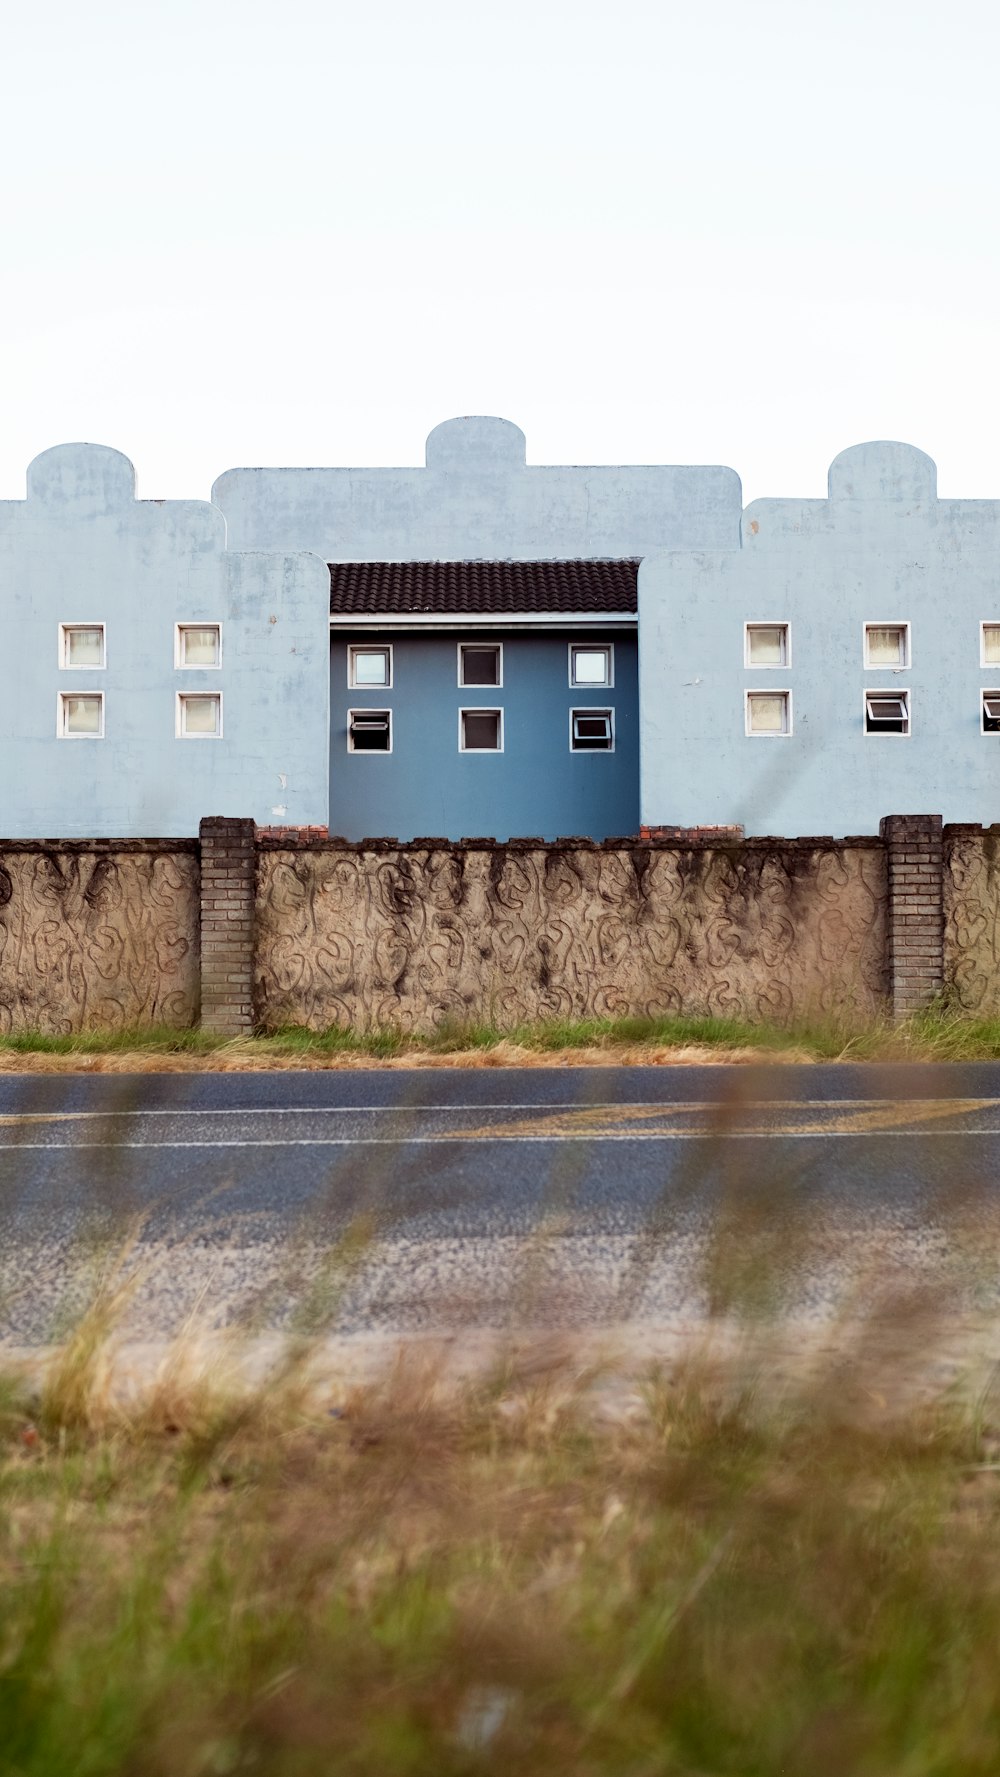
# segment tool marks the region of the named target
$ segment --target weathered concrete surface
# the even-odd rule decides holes
[[[527,1020],[683,1013],[779,1018],[814,1015],[875,1017],[886,1009],[885,859],[879,844],[762,842],[726,847],[517,847],[264,849],[259,860],[255,986],[257,1017],[267,1026],[293,1024],[428,1031],[449,1021],[513,1026]]]
[[[943,891],[945,928],[945,992],[950,1002],[958,1008],[986,1017],[1000,1015],[1000,829],[956,826],[945,830]]]
[[[198,861],[196,850],[32,847],[3,849],[0,859],[0,1033],[72,1034],[89,1028],[116,1029],[157,1024],[185,1027],[195,1023],[199,1002]]]

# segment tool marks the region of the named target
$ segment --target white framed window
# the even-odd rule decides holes
[[[911,665],[910,636],[910,626],[908,622],[866,622],[864,626],[864,670],[905,670]]]
[[[209,670],[222,667],[222,640],[221,623],[188,623],[175,624],[175,668]]]
[[[744,665],[748,668],[787,668],[791,666],[791,643],[790,624],[785,621],[753,621],[744,624]]]
[[[500,687],[503,683],[503,644],[458,643],[458,684],[460,688],[477,686]]]
[[[1000,621],[985,621],[980,624],[980,666],[1000,666]]]
[[[745,691],[745,732],[748,737],[759,738],[779,738],[792,736],[792,695],[790,690],[769,691]]]
[[[600,751],[609,752],[614,750],[614,713],[613,709],[579,708],[570,711],[570,750],[575,751]]]
[[[350,688],[364,688],[368,687],[391,688],[393,681],[393,653],[391,644],[381,645],[362,644],[349,646],[348,653],[348,681]]]
[[[59,738],[74,740],[95,740],[104,738],[105,729],[104,692],[60,693],[57,700],[57,734]]]
[[[222,710],[222,694],[217,692],[187,693],[177,693],[176,702],[176,737],[200,740],[220,739],[223,733]]]
[[[870,690],[863,694],[865,733],[872,735],[909,736],[911,729],[910,691],[893,688],[886,690]]]
[[[60,670],[103,670],[106,665],[106,635],[104,622],[96,623],[59,623],[58,654]]]
[[[569,687],[585,687],[600,688],[614,686],[614,648],[612,643],[587,643],[583,644],[569,644]]]
[[[1000,733],[1000,690],[982,690],[980,697],[980,713],[981,731],[985,734]]]
[[[392,711],[388,709],[353,709],[348,712],[347,734],[348,750],[353,753],[387,754],[392,752]]]
[[[464,708],[459,710],[459,751],[464,752],[500,752],[504,751],[503,710],[498,708]]]

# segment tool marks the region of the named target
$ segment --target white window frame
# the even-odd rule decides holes
[[[893,740],[904,740],[911,737],[913,728],[913,717],[910,688],[906,688],[884,687],[865,687],[862,696],[862,729],[866,739]],[[896,733],[890,730],[868,729],[868,719],[867,700],[873,697],[882,697],[903,698],[905,705],[907,727],[904,733]]]
[[[202,691],[178,691],[175,695],[175,738],[187,741],[214,741],[223,739],[223,695],[221,691],[212,690]],[[188,699],[210,697],[217,699],[219,707],[219,725],[215,733],[201,731],[191,732],[184,729],[183,722],[183,708]]]
[[[601,640],[590,642],[571,642],[568,646],[568,684],[570,689],[581,689],[597,692],[615,687],[615,651],[613,642]],[[574,661],[576,652],[594,653],[605,651],[608,657],[608,675],[604,683],[586,682],[578,681],[575,676]]]
[[[745,720],[745,734],[748,739],[777,740],[793,737],[793,706],[791,688],[768,687],[748,687],[744,692]],[[786,702],[788,723],[787,728],[779,731],[767,730],[752,730],[750,722],[751,700],[757,697],[775,697],[782,696]]]
[[[772,619],[757,619],[744,622],[744,668],[754,671],[779,671],[790,670],[792,663],[792,641],[791,624],[788,620]],[[752,661],[750,657],[750,632],[754,630],[778,628],[784,631],[785,647],[785,658],[782,662],[768,664]]]
[[[223,627],[221,621],[209,620],[183,620],[175,623],[174,670],[216,672],[221,669],[223,656]],[[218,661],[213,666],[187,662],[183,657],[183,632],[197,629],[215,629],[218,634]]]
[[[503,688],[504,680],[504,644],[500,642],[480,642],[466,640],[457,644],[457,686],[461,689],[472,689],[478,691]],[[480,651],[495,650],[498,655],[498,678],[495,685],[467,685],[463,675],[463,651],[468,648]]]
[[[882,620],[864,620],[862,641],[863,647],[863,667],[865,671],[886,673],[908,671],[912,669],[912,643],[910,622],[897,619],[886,619]],[[900,629],[903,633],[903,660],[895,667],[882,663],[872,663],[869,658],[868,636],[870,631],[879,629]]]
[[[995,689],[988,687],[982,687],[979,694],[980,728],[981,733],[991,738],[1000,738],[1000,730],[986,728],[986,721],[985,698],[990,697],[1000,698],[1000,687]]]
[[[611,706],[577,706],[570,709],[569,716],[569,750],[574,753],[602,753],[607,754],[615,751],[616,743],[615,709]],[[574,745],[574,719],[579,716],[608,716],[610,720],[610,747],[591,747]]]
[[[102,671],[106,669],[107,659],[107,649],[106,626],[103,621],[75,621],[71,622],[60,622],[58,626],[58,659],[59,671]],[[98,666],[86,664],[75,665],[69,661],[68,637],[70,633],[82,630],[99,630],[101,637],[101,660]]]
[[[394,726],[393,711],[390,706],[350,708],[347,714],[347,750],[353,756],[365,758],[384,758],[392,753],[394,745]],[[385,749],[355,748],[351,731],[354,718],[358,716],[373,716],[387,714],[389,724],[388,745]]]
[[[391,643],[376,642],[367,644],[349,644],[347,667],[348,689],[361,689],[366,692],[393,688],[394,666],[393,647]],[[382,652],[387,655],[387,679],[380,686],[369,683],[360,684],[356,678],[355,659],[358,654],[375,653]]]
[[[1000,631],[1000,619],[980,620],[979,630],[980,636],[980,664],[981,668],[1000,671],[1000,661],[995,660],[991,661],[987,659],[985,648],[985,634],[987,629],[995,629]]]
[[[78,691],[61,691],[57,693],[56,716],[56,728],[57,738],[70,741],[90,741],[103,740],[105,736],[105,694],[103,690],[99,691],[82,689]],[[66,708],[68,700],[81,697],[94,697],[100,700],[100,727],[96,733],[86,732],[72,733],[66,729]]]
[[[494,757],[505,751],[505,734],[504,711],[501,706],[461,706],[458,712],[458,747],[460,753],[469,755]],[[464,715],[495,715],[499,716],[498,733],[499,744],[496,748],[466,747],[464,743],[463,720]]]

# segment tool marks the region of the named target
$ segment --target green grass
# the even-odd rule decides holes
[[[265,1060],[269,1055],[320,1060],[342,1054],[388,1058],[410,1054],[483,1053],[512,1046],[539,1055],[561,1050],[605,1048],[665,1050],[698,1046],[711,1050],[737,1048],[761,1052],[763,1057],[790,1051],[814,1060],[967,1060],[1000,1058],[1000,1019],[974,1019],[936,1007],[901,1024],[877,1023],[856,1026],[829,1018],[780,1024],[707,1016],[680,1016],[554,1021],[503,1028],[488,1024],[444,1024],[432,1034],[413,1036],[392,1027],[365,1032],[334,1028],[319,1032],[292,1025],[236,1041],[196,1029],[140,1028],[112,1032],[95,1030],[66,1036],[32,1032],[0,1037],[0,1051],[28,1055],[212,1055],[224,1049]]]
[[[857,1415],[857,1400],[892,1399],[892,1375],[855,1377],[843,1362],[807,1388],[775,1397],[747,1359],[728,1368],[694,1363],[648,1381],[641,1409],[608,1424],[562,1376],[539,1380],[511,1366],[449,1395],[405,1367],[381,1387],[315,1400],[293,1383],[233,1400],[201,1390],[154,1396],[128,1418],[86,1400],[77,1377],[38,1403],[11,1381],[0,1387],[0,1769],[14,1777],[201,1777],[248,1770],[276,1777],[470,1777],[474,1773],[561,1777],[652,1777],[659,1773],[992,1777],[1000,1748],[1000,1492],[997,1425],[989,1399],[972,1410],[950,1402]]]

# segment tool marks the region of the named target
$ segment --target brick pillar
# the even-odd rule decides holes
[[[942,822],[941,816],[888,816],[880,821],[880,835],[886,847],[888,887],[888,941],[891,1005],[893,1018],[904,1018],[932,1001],[943,988],[943,863]]]
[[[200,822],[201,867],[201,1026],[206,1030],[234,1036],[253,1030],[252,983],[253,979],[255,892],[255,831],[253,819],[209,817]]]

